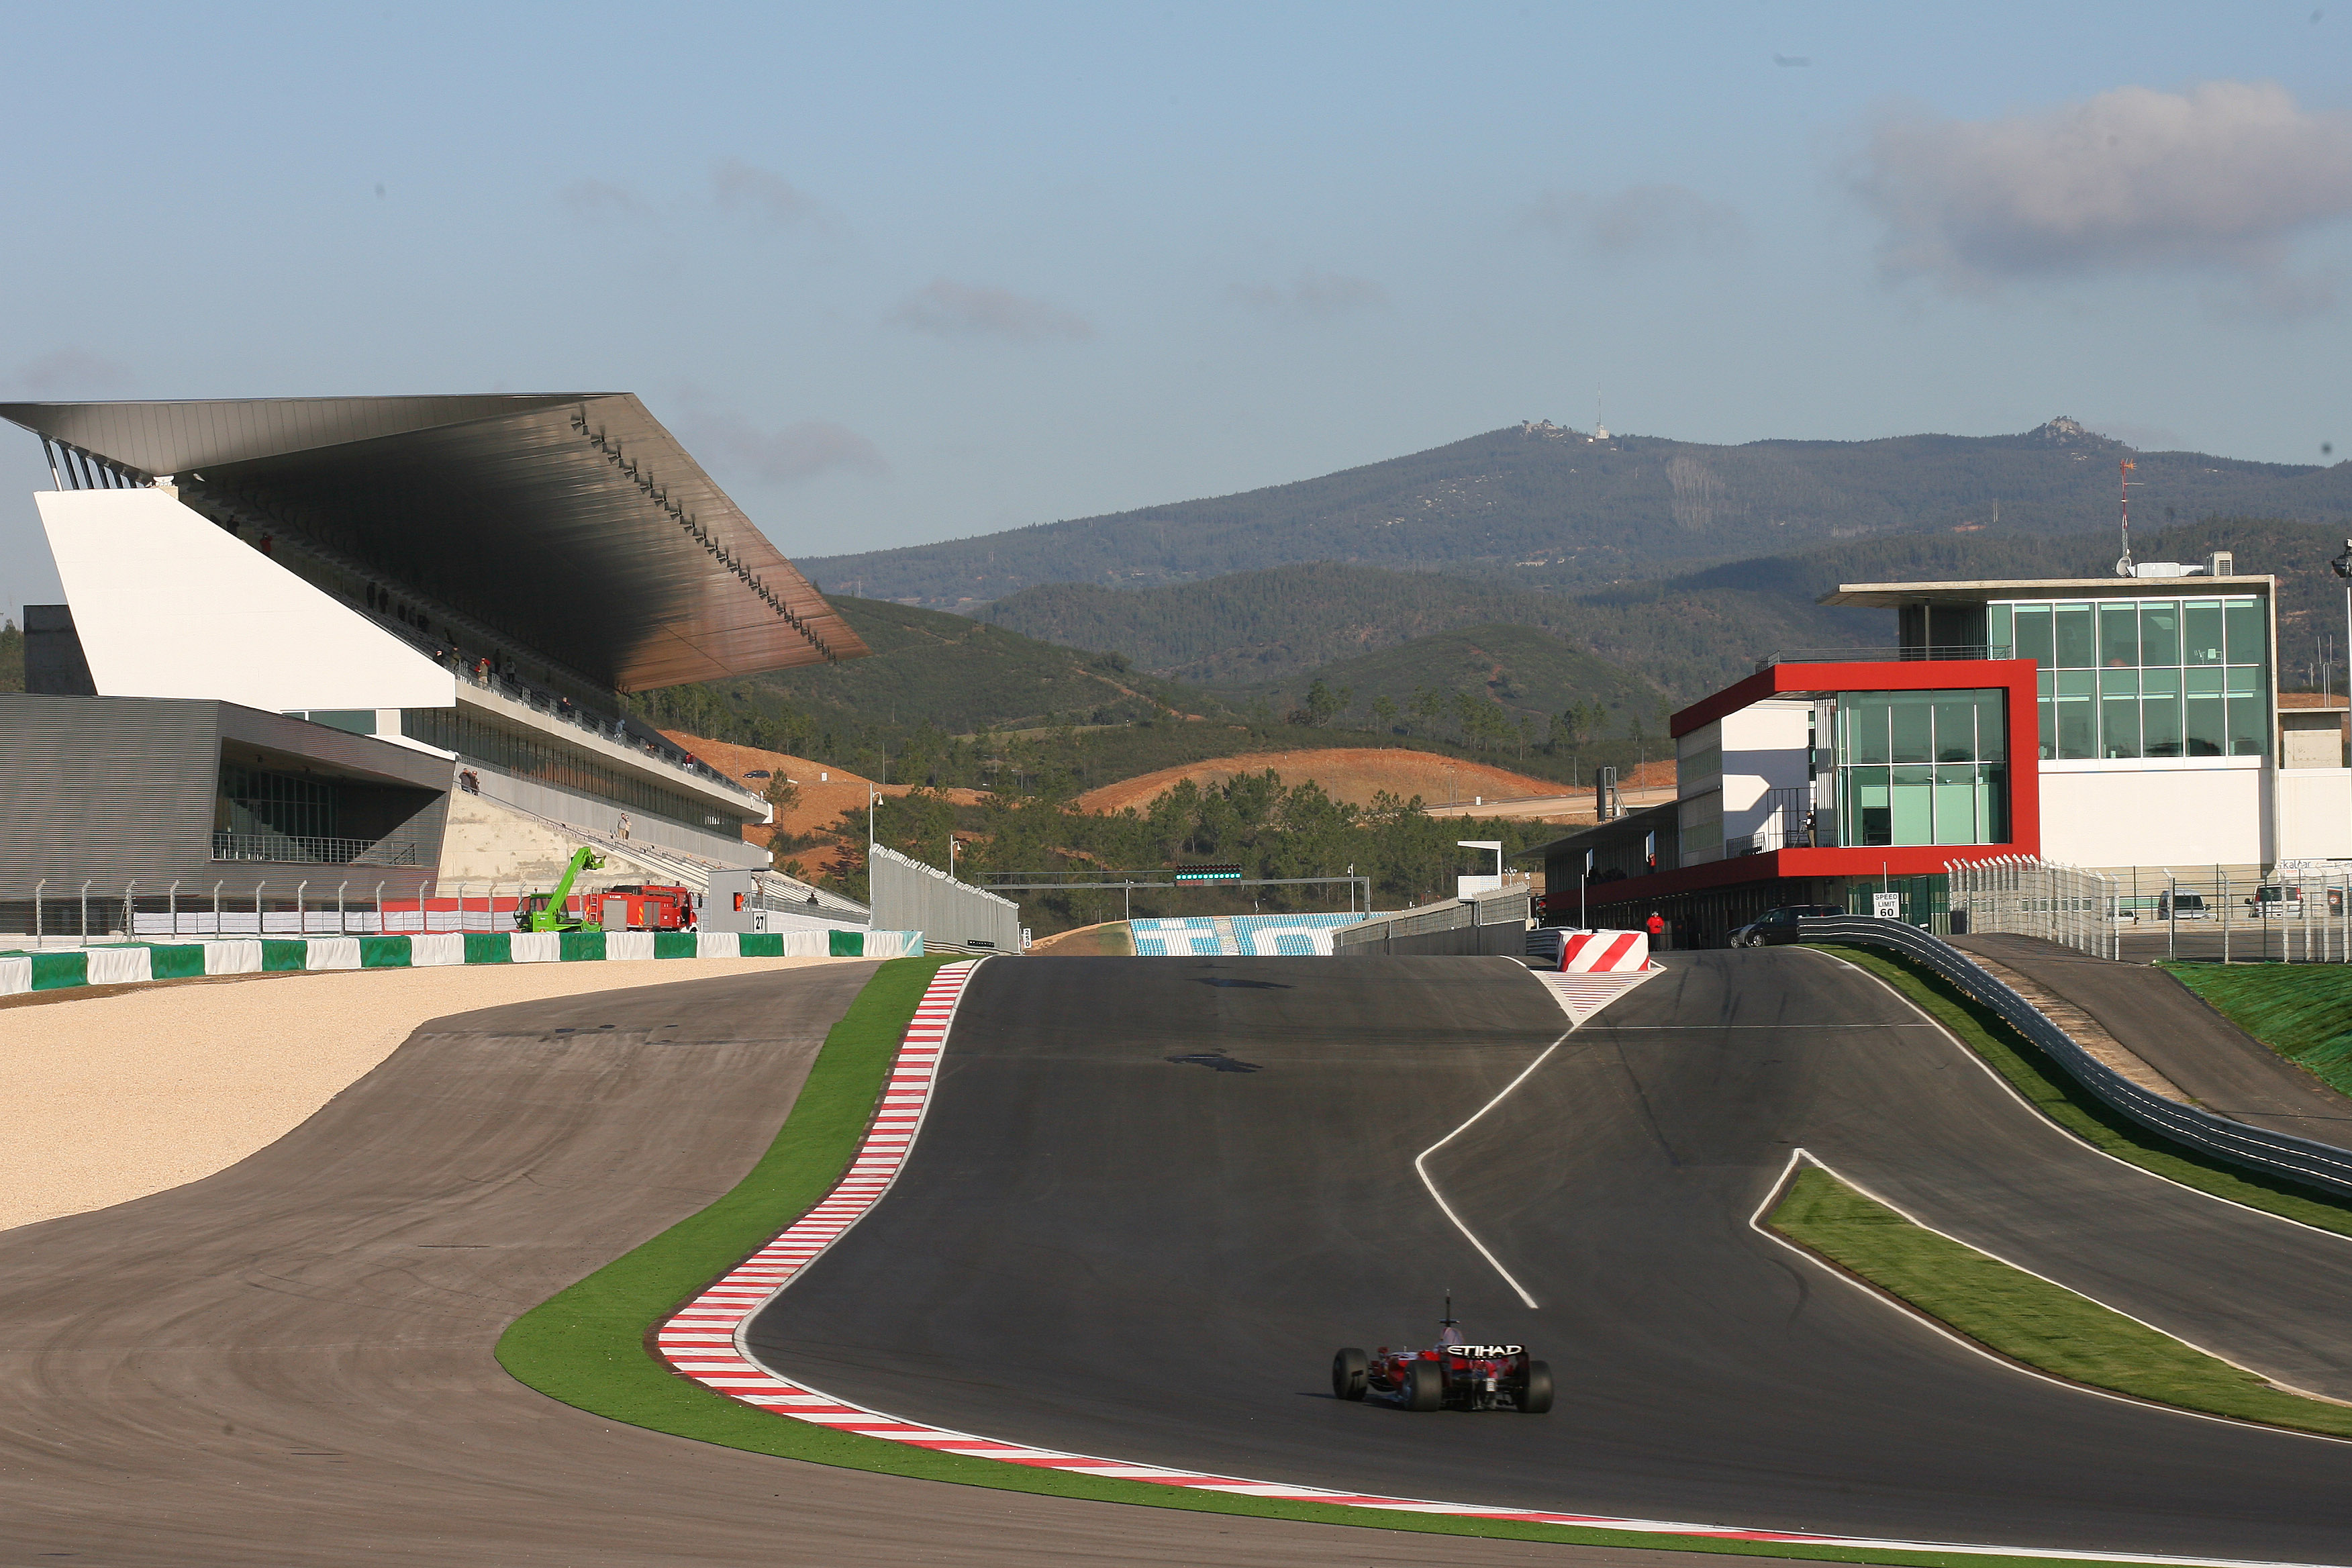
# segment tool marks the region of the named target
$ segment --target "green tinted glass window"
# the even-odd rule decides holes
[[[2191,695],[2185,700],[2184,706],[2186,737],[2185,754],[2191,756],[2216,756],[2227,753],[2227,727],[2223,700],[2220,696]]]
[[[1897,766],[1891,770],[1890,787],[1894,843],[1911,845],[1933,843],[1933,768],[1927,766]]]
[[[2006,689],[1982,689],[1973,693],[1977,731],[1977,756],[1979,761],[2000,761],[2007,758],[2006,706]]]
[[[2058,755],[2061,760],[2084,760],[2095,756],[2096,716],[2095,704],[2089,698],[2072,698],[2062,695],[2056,701]]]
[[[2184,605],[2182,620],[2184,645],[2184,662],[2190,665],[2220,664],[2223,662],[2224,620],[2221,606],[2217,601],[2189,603]]]
[[[2180,664],[2179,610],[2178,604],[2142,604],[2139,612],[2139,626],[2143,664],[2149,666],[2170,666]]]
[[[2039,755],[2041,759],[2051,759],[2056,756],[2057,734],[2057,703],[2045,699],[2039,703]]]
[[[2227,605],[2225,611],[2228,658],[2229,663],[2259,666],[2267,666],[2269,650],[2263,628],[2263,617],[2259,604],[2252,602],[2233,602]]]
[[[1933,705],[1934,725],[1934,760],[1938,763],[1970,763],[1976,760],[1976,705],[1967,694],[1961,694],[1960,700],[1937,702]]]
[[[1891,706],[1893,761],[1898,763],[1928,762],[1932,760],[1932,703],[1923,693],[1897,693],[1894,698]]]
[[[2134,758],[2140,755],[2139,717],[2140,707],[2136,696],[2105,698],[2101,703],[2101,755],[2107,758]]]
[[[2100,664],[2108,668],[2136,667],[2139,664],[2138,617],[2136,605],[2101,605],[2099,611]]]
[[[2264,751],[2265,705],[2262,698],[2255,696],[2233,696],[2227,699],[2230,755],[2261,755]]]
[[[2011,606],[1996,604],[1987,606],[1989,657],[1998,658],[2014,657]]]
[[[2086,605],[2054,605],[2053,612],[2054,650],[2053,661],[2056,667],[2063,668],[2089,668],[2095,664],[2095,629],[2092,607]]]
[[[2013,634],[2015,641],[2015,658],[2034,659],[2045,669],[2054,663],[2051,608],[2046,605],[2019,605],[2014,607]]]
[[[2180,698],[2175,695],[2144,697],[2141,707],[2141,724],[2144,755],[2150,757],[2177,757],[2184,754]]]

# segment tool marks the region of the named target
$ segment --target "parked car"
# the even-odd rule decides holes
[[[2158,896],[2155,918],[2159,921],[2210,919],[2210,913],[2204,895],[2192,892],[2168,892]]]
[[[1842,907],[1823,905],[1791,905],[1771,909],[1756,921],[1735,930],[1730,936],[1730,945],[1736,948],[1791,943],[1800,939],[1798,921],[1803,918],[1843,917],[1849,912]]]

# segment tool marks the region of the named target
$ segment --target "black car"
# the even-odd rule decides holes
[[[1779,907],[1769,910],[1754,921],[1732,931],[1729,941],[1732,947],[1757,947],[1793,942],[1799,940],[1799,919],[1844,916],[1848,911],[1842,907],[1824,905],[1792,905]]]

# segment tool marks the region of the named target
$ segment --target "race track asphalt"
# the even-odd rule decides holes
[[[940,1426],[1113,1458],[1424,1499],[1925,1540],[2336,1563],[2352,1560],[2352,1447],[2139,1406],[2043,1381],[1968,1351],[1748,1227],[1797,1145],[1927,1220],[2222,1352],[2352,1392],[2342,1302],[2352,1298],[2352,1244],[2214,1202],[2098,1155],[2038,1119],[1957,1046],[1870,977],[1820,952],[1786,949],[1671,955],[1669,971],[1599,1016],[1429,1165],[1451,1203],[1540,1305],[1525,1308],[1422,1187],[1412,1162],[1533,1063],[1565,1024],[1537,982],[1505,959],[1090,959],[984,965],[964,1000],[927,1124],[892,1194],[756,1322],[751,1341],[770,1363],[829,1393]],[[1562,1394],[1550,1416],[1424,1415],[1329,1398],[1325,1375],[1335,1345],[1423,1342],[1449,1288],[1470,1335],[1526,1342],[1552,1363]],[[1204,1052],[1261,1071],[1168,1060]]]
[[[491,1352],[512,1317],[728,1190],[770,1144],[819,1044],[875,965],[848,963],[511,1005],[436,1021],[278,1143],[206,1180],[119,1206],[0,1232],[0,1563],[105,1563],[110,1568],[338,1568],[349,1564],[622,1568],[677,1564],[939,1564],[989,1568],[1114,1563],[1238,1568],[1549,1564],[1688,1565],[1685,1554],[1473,1541],[1065,1500],[797,1464],[618,1426],[550,1400],[509,1378]]]
[[[2205,1107],[2241,1121],[2338,1146],[2352,1147],[2352,1101],[2251,1037],[2165,971],[2147,965],[2096,958],[2041,939],[2010,933],[1956,938],[1955,945],[2007,965],[2090,1015],[2116,1039]]]

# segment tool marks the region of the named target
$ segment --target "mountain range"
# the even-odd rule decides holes
[[[1903,537],[2080,537],[2085,573],[2103,573],[2114,558],[2113,540],[2123,460],[2132,460],[2133,504],[2148,530],[2213,515],[2321,521],[2352,516],[2352,460],[2324,467],[2257,463],[2190,452],[2142,453],[2062,416],[2021,435],[1981,437],[1922,435],[1858,442],[1769,440],[1725,447],[1645,437],[1600,437],[1541,422],[1503,428],[1426,451],[1285,485],[930,544],[803,560],[801,564],[823,584],[864,596],[966,611],[1048,582],[1147,588],[1315,561],[1435,572],[1528,589],[1566,594],[1832,543]]]

